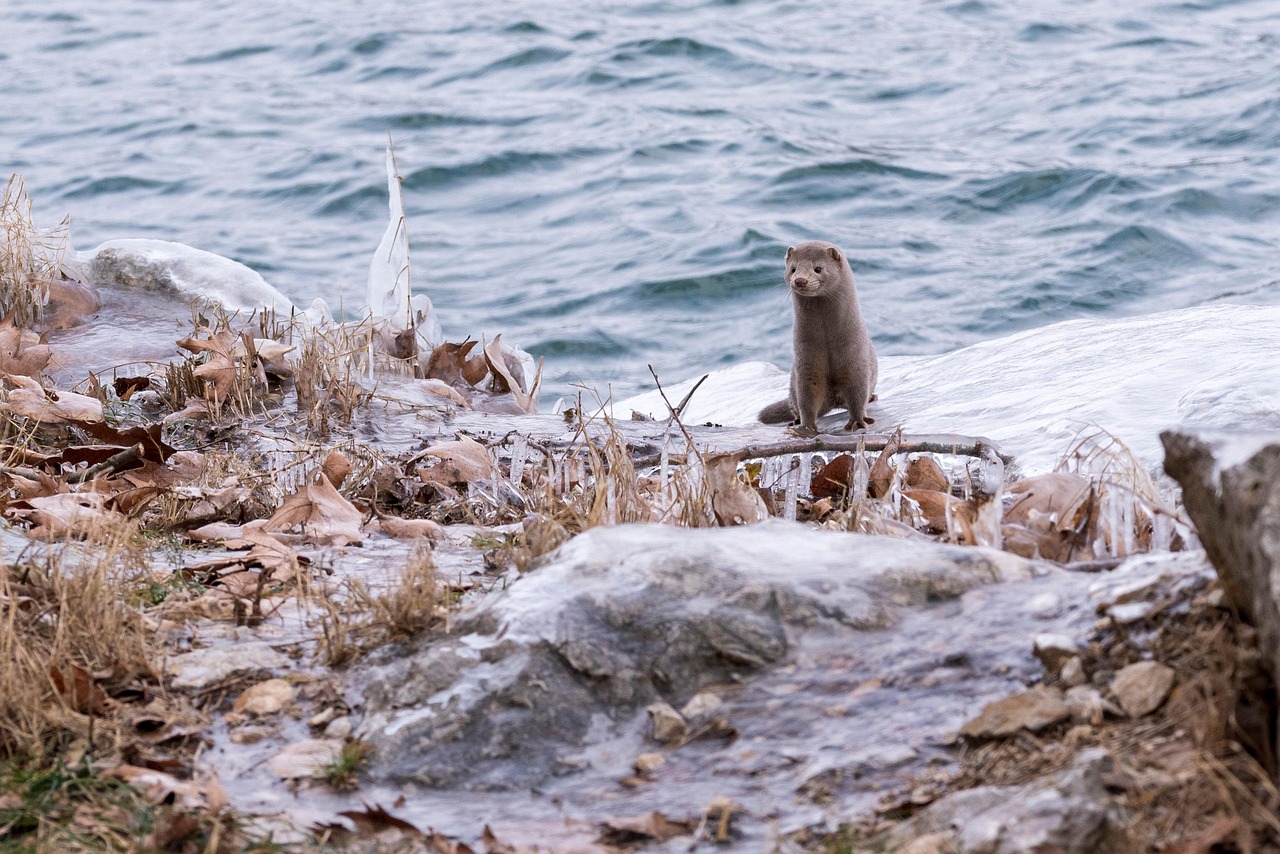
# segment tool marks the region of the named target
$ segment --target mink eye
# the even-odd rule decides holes
[[[796,267],[794,265],[790,268],[790,272],[794,273],[796,271]]]
[[[823,269],[821,266],[816,266],[814,269],[816,274],[817,273],[821,273]]]

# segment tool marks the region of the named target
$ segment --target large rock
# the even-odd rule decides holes
[[[690,530],[637,525],[587,531],[551,554],[541,567],[457,619],[451,636],[424,639],[416,652],[390,651],[366,674],[366,714],[359,734],[377,748],[374,776],[392,780],[487,789],[532,786],[600,759],[584,758],[587,745],[609,744],[623,774],[636,754],[652,744],[646,707],[661,700],[677,708],[707,686],[731,684],[789,661],[798,635],[812,630],[855,636],[892,626],[906,609],[952,600],[981,585],[1033,577],[1038,565],[1005,553],[819,531],[783,521],[736,529]]]
[[[1208,555],[1219,575],[1229,601],[1258,631],[1259,647],[1274,680],[1280,677],[1280,434],[1204,434],[1168,430],[1160,435],[1166,449],[1165,470],[1182,485],[1184,504]]]
[[[891,840],[900,845],[923,838],[941,839],[947,850],[962,854],[1090,854],[1118,850],[1107,836],[1109,797],[1102,778],[1111,768],[1111,759],[1103,749],[1082,751],[1070,769],[1043,777],[1024,785],[1004,787],[983,786],[955,792],[940,799],[891,833]]]

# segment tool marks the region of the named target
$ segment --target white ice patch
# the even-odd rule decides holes
[[[144,238],[110,239],[89,252],[80,254],[76,260],[88,271],[88,280],[95,284],[108,284],[128,289],[166,293],[188,298],[199,297],[219,303],[230,311],[249,311],[270,308],[287,316],[293,306],[289,299],[267,282],[259,273],[234,260],[180,243]]]
[[[1014,456],[1025,475],[1052,470],[1083,428],[1100,427],[1120,438],[1148,468],[1158,467],[1163,458],[1158,432],[1173,426],[1225,429],[1280,430],[1280,362],[1275,331],[1280,328],[1280,306],[1209,305],[1135,318],[1069,321],[986,342],[935,357],[883,357],[880,362],[879,400],[870,407],[876,433],[901,427],[908,433],[955,433],[989,437]],[[686,423],[713,422],[730,426],[754,425],[760,407],[786,396],[787,374],[762,363],[748,363],[713,373],[693,397],[683,416]],[[634,410],[658,419],[667,417],[667,409],[655,391],[616,403],[614,413],[624,418]],[[668,398],[676,405],[696,378],[666,388]],[[823,421],[826,430],[839,430],[842,416]]]

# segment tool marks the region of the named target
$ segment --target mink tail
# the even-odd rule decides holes
[[[789,400],[782,400],[764,407],[760,412],[758,416],[759,421],[766,424],[778,424],[792,422],[795,417]]]

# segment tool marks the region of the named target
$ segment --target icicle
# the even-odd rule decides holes
[[[1121,555],[1120,546],[1121,530],[1122,522],[1119,501],[1114,494],[1114,490],[1107,490],[1104,499],[1104,505],[1107,516],[1107,525],[1110,531],[1109,546],[1109,555],[1115,557]]]
[[[801,467],[800,456],[794,455],[789,458],[791,466],[786,476],[786,484],[783,517],[790,521],[795,521],[797,517],[797,501],[801,477]]]
[[[1135,549],[1134,527],[1134,502],[1132,496],[1126,496],[1121,509],[1120,520],[1123,532],[1123,555],[1132,555]]]
[[[1152,512],[1152,528],[1151,551],[1169,551],[1172,543],[1173,527],[1172,521],[1164,512]]]
[[[606,498],[604,518],[604,525],[610,525],[617,524],[617,502],[616,483],[613,478],[606,478]]]
[[[857,453],[854,457],[854,466],[850,491],[851,498],[856,501],[861,501],[866,498],[869,480],[869,466],[865,454]]]
[[[512,441],[510,469],[510,480],[513,486],[518,490],[521,485],[527,450],[527,438],[517,432]]]
[[[809,495],[811,490],[812,474],[813,470],[812,465],[812,454],[806,453],[798,454],[799,466],[797,485],[798,493],[804,495]]]

